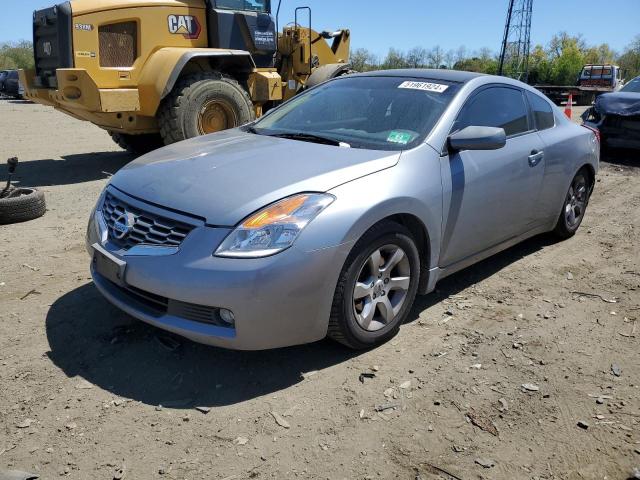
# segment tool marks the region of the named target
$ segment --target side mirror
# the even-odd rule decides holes
[[[448,141],[449,148],[454,151],[467,150],[496,150],[506,146],[506,135],[504,129],[500,128],[479,126],[469,126],[449,136]]]

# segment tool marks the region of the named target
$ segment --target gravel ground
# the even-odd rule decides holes
[[[391,342],[370,352],[353,353],[329,341],[277,351],[242,353],[201,346],[133,320],[104,301],[91,284],[83,238],[89,212],[110,175],[133,159],[113,144],[105,132],[42,106],[0,99],[0,155],[21,157],[18,179],[26,185],[41,187],[47,195],[48,211],[44,217],[28,223],[0,227],[0,468],[32,471],[43,478],[100,479],[136,479],[243,479],[247,478],[372,479],[625,479],[640,463],[640,238],[640,154],[617,152],[604,163],[583,225],[576,237],[558,244],[545,235],[528,241],[443,281],[435,294],[419,298],[409,321]],[[358,379],[365,371],[376,377]]]

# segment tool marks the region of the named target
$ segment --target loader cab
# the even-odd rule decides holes
[[[274,63],[274,57],[277,47],[277,33],[274,19],[271,14],[271,0],[207,0],[208,41],[211,48],[231,49],[247,51],[251,53],[258,68],[272,67]]]

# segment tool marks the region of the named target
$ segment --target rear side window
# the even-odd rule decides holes
[[[483,126],[503,128],[508,137],[529,131],[528,118],[528,111],[520,90],[502,87],[490,87],[473,96],[464,108],[461,115],[456,123],[455,129],[459,130],[468,126]]]
[[[542,130],[548,129],[554,127],[555,123],[554,115],[551,107],[548,102],[539,96],[531,92],[527,91],[526,94],[532,109],[537,129]]]

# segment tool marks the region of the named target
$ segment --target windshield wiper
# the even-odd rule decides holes
[[[350,147],[350,145],[344,142],[339,141],[331,138],[325,137],[318,135],[309,133],[295,132],[286,133],[272,134],[270,136],[279,138],[283,138],[311,142],[336,146]]]

